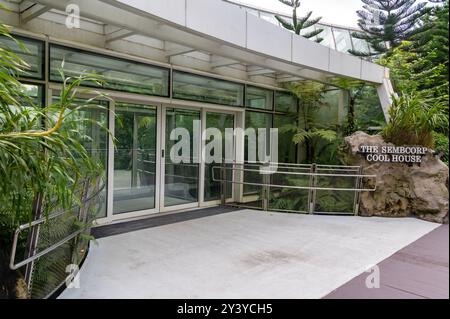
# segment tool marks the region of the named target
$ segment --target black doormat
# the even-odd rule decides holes
[[[183,212],[181,211],[176,213],[136,220],[107,225],[92,228],[91,233],[96,239],[107,237],[139,230],[186,221],[235,211],[240,210],[239,208],[218,206],[219,207],[214,207],[206,208]]]

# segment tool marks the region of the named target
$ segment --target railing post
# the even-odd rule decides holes
[[[25,259],[29,258],[35,254],[37,249],[39,234],[40,227],[38,226],[31,229],[27,239],[27,248],[25,254]],[[37,220],[37,219],[41,218],[42,214],[43,206],[43,196],[40,192],[35,198],[33,202],[32,212],[32,216],[33,220]],[[25,270],[24,278],[28,288],[30,295],[31,293],[32,276],[34,265],[34,260],[26,265]]]
[[[269,163],[264,163],[263,166],[263,172],[264,170],[263,179],[263,184],[264,184],[262,192],[263,198],[263,207],[262,207],[264,211],[268,211],[269,206],[270,186],[270,174],[268,173],[271,168]]]
[[[360,195],[361,192],[357,189],[361,189],[362,183],[362,178],[359,176],[356,178],[355,187],[355,194],[353,212],[356,217],[359,213]],[[362,175],[363,169],[361,165],[358,169],[358,175],[361,175]]]
[[[310,176],[310,186],[309,201],[308,206],[309,214],[313,214],[315,209],[316,195],[316,190],[313,188],[315,188],[317,183],[317,179],[315,175],[317,168],[315,163],[314,162],[311,166],[310,171],[311,175]]]
[[[221,201],[221,205],[224,206],[226,205],[226,168],[224,159],[222,157],[222,162],[220,168],[221,166],[220,173],[220,178],[221,182],[220,183],[221,195],[220,197]]]

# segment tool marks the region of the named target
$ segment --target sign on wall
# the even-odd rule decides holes
[[[419,146],[410,146],[372,145],[360,145],[358,151],[365,156],[366,160],[370,162],[400,163],[421,163],[423,157],[428,153],[428,148]]]

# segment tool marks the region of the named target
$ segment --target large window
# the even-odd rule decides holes
[[[267,89],[251,86],[247,86],[246,91],[246,104],[245,102],[246,107],[253,108],[269,110],[273,110],[273,91]]]
[[[295,96],[288,92],[276,91],[275,94],[275,111],[280,112],[293,113],[297,113],[298,111],[298,104],[297,99]]]
[[[19,36],[15,36],[17,42],[9,38],[4,37],[0,37],[0,48],[9,50],[13,52],[18,56],[24,60],[29,66],[26,71],[18,75],[26,78],[43,79],[43,63],[44,47],[44,43],[40,41],[21,37]]]
[[[220,104],[224,105],[239,106],[243,106],[244,85],[242,84],[232,82],[183,72],[179,71],[173,71],[173,97],[179,99],[190,100],[202,102]]]
[[[110,57],[57,45],[51,45],[50,50],[50,81],[62,81],[59,71],[64,63],[64,70],[65,76],[75,76],[88,72],[99,74],[105,78],[104,88],[134,93],[169,97],[169,70],[164,68],[149,65],[127,60]]]

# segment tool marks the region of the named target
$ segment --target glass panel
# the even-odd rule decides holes
[[[317,27],[319,27],[324,30],[320,33],[319,37],[323,38],[323,40],[321,43],[322,45],[335,49],[335,44],[333,36],[333,34],[330,27],[328,26],[321,25]]]
[[[21,73],[20,76],[28,78],[43,79],[43,65],[44,43],[40,41],[25,38],[18,36],[14,37],[25,46],[25,51],[14,41],[8,38],[4,37],[0,37],[0,48],[9,50],[13,52],[25,61],[29,65],[29,69],[25,73]]]
[[[200,134],[200,112],[180,109],[166,109],[165,164],[165,182],[164,203],[165,207],[196,202],[198,201],[199,155],[198,145],[194,145],[193,136]],[[189,136],[189,145],[186,151],[181,150],[175,155],[180,156],[181,163],[173,162],[170,155],[172,147],[182,140],[182,135],[176,136],[175,140],[170,140],[171,132],[177,128],[186,129]]]
[[[341,90],[329,90],[324,93],[319,106],[314,114],[314,121],[315,125],[319,128],[330,128],[334,127],[338,124],[339,120],[339,102],[341,95]]]
[[[271,90],[261,88],[252,86],[247,86],[246,91],[246,104],[245,102],[246,107],[262,109],[271,110],[273,109],[273,91]]]
[[[274,14],[268,13],[261,11],[260,12],[260,18],[269,22],[273,24],[278,25],[279,23],[277,19],[276,19]]]
[[[91,101],[88,107],[82,108],[71,114],[75,122],[76,127],[74,128],[78,133],[79,138],[90,156],[99,163],[102,165],[102,171],[100,176],[105,185],[100,195],[100,208],[97,217],[106,217],[107,180],[107,174],[108,142],[109,139],[107,130],[108,126],[108,103],[103,101]],[[53,97],[52,103],[58,103],[60,97]],[[85,103],[83,100],[78,100],[76,105],[72,107]]]
[[[287,92],[283,92],[277,91],[275,93],[275,111],[280,112],[297,113],[298,111],[297,98],[293,95]]]
[[[278,163],[296,163],[296,152],[297,146],[292,141],[294,135],[294,131],[285,131],[286,128],[293,125],[296,126],[297,122],[295,117],[284,115],[274,115],[274,128],[278,128]]]
[[[191,100],[203,102],[235,106],[243,106],[243,99],[244,85],[227,81],[177,71],[173,71],[173,97],[178,99]]]
[[[316,194],[315,213],[353,213],[353,208],[356,192],[354,191],[330,190],[317,190]],[[343,188],[354,189],[356,186],[356,177],[330,176],[317,176],[316,186],[323,188],[337,188],[341,189]],[[344,170],[334,169],[327,167],[318,167],[316,171],[320,174],[329,174],[352,175],[358,174],[358,169],[353,170],[349,169]]]
[[[309,189],[301,189],[282,187],[270,187],[269,196],[269,209],[273,209],[279,211],[308,212],[308,205]],[[271,175],[271,184],[276,185],[300,187],[308,187],[310,184],[310,175],[299,175],[301,174],[310,173],[310,167],[304,167],[284,165],[278,165],[277,172]]]
[[[31,102],[35,105],[39,106],[43,106],[44,102],[43,86],[39,85],[29,84],[22,84],[22,92],[26,94],[31,100]]]
[[[58,71],[61,67],[64,60],[64,68],[65,76],[78,76],[83,73],[89,72],[101,75],[105,78],[104,88],[142,94],[162,96],[169,96],[169,70],[132,61],[115,58],[65,47],[55,45],[51,45],[50,52],[50,81],[60,81],[62,80]]]
[[[300,34],[303,36],[306,34],[307,34],[316,30],[316,27],[314,26],[310,26],[310,27],[303,29],[302,29]],[[309,40],[315,41],[317,38],[317,36],[316,36],[309,38]],[[320,33],[319,36],[320,37],[322,33]]]
[[[155,208],[156,164],[156,107],[127,104],[116,104],[115,125],[115,131],[116,145],[114,161],[114,200],[113,213],[118,214],[135,211],[151,209]]]
[[[333,28],[334,35],[336,44],[336,48],[338,51],[346,53],[353,48],[351,40],[349,31],[343,29]]]
[[[256,156],[257,157],[259,145],[258,146],[257,138],[258,128],[266,128],[267,137],[266,138],[267,144],[269,144],[269,130],[272,126],[272,114],[247,111],[245,116],[246,128],[251,128],[255,129],[256,137],[256,145],[252,146],[253,150],[249,150],[249,139],[247,135],[245,138],[245,161],[249,161],[249,152],[255,152]],[[245,196],[244,201],[246,201],[248,205],[255,207],[261,208],[262,202],[261,198],[262,187],[255,185],[244,185],[244,194]],[[249,164],[245,164],[245,169],[253,170],[244,173],[244,182],[257,183],[262,183],[264,182],[263,178],[265,175],[259,173],[260,164],[247,163]]]
[[[352,37],[352,41],[354,46],[354,50],[359,52],[368,53],[369,53],[369,46],[367,42],[365,40]]]
[[[356,100],[355,105],[355,118],[357,122],[359,130],[370,131],[377,131],[386,124],[384,115],[377,92],[376,88],[372,86],[366,86],[363,91],[359,99]]]
[[[232,143],[232,149],[234,154],[234,138],[226,141],[225,129],[234,129],[234,117],[232,114],[212,113],[206,113],[206,128],[215,128],[219,130],[222,138],[221,143],[222,151],[221,158],[225,159],[225,163],[222,161],[218,163],[205,163],[205,182],[204,201],[219,200],[222,192],[221,187],[221,182],[213,182],[213,167],[225,164],[227,168],[232,168],[233,164],[226,164],[234,159],[233,154],[230,154],[226,154],[226,143]],[[232,198],[232,183],[226,183],[226,190],[227,198]],[[232,180],[233,174],[232,169],[226,171],[227,175],[226,180]],[[220,169],[214,169],[214,176],[216,179],[220,179]],[[207,152],[206,156],[211,156],[218,155],[211,151],[209,155]],[[212,137],[204,142],[206,144],[212,142]],[[232,157],[227,159],[227,155]]]

